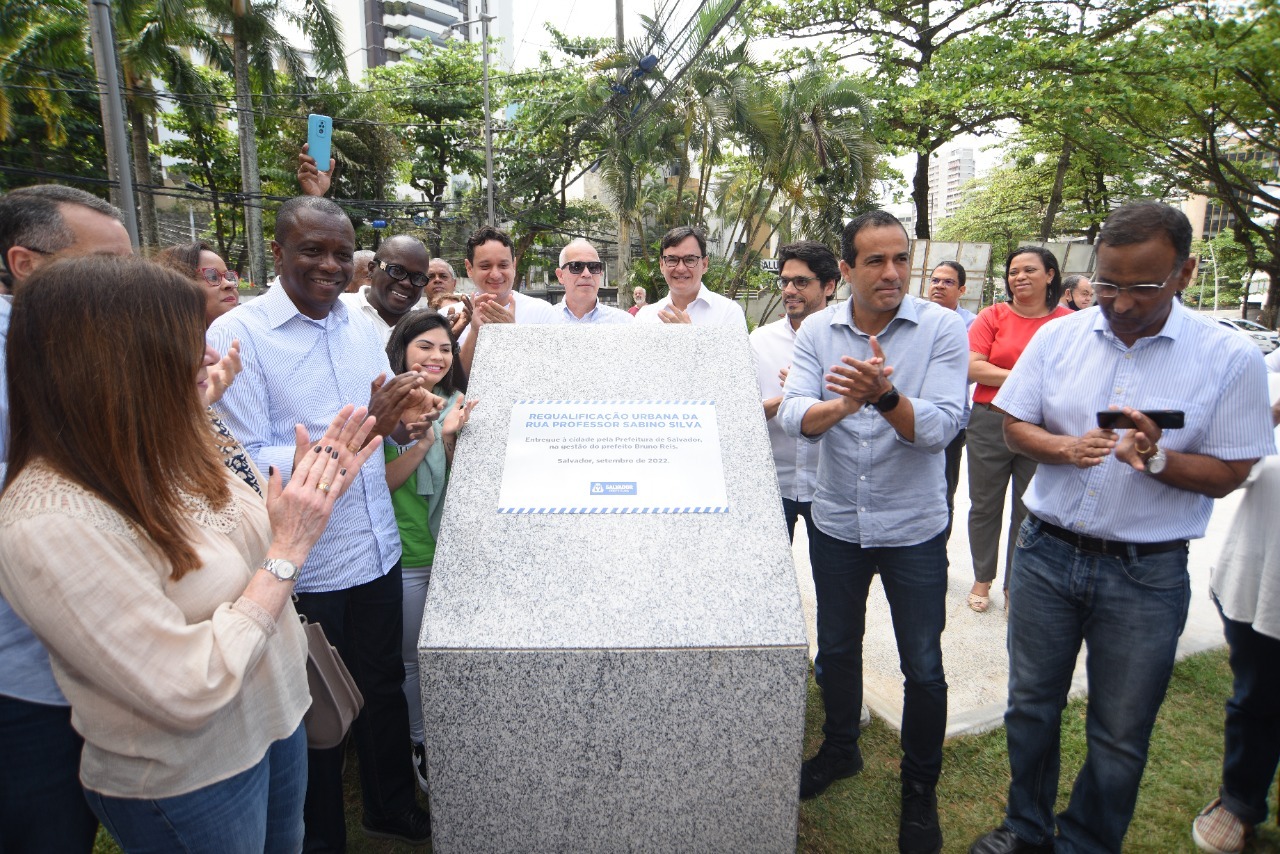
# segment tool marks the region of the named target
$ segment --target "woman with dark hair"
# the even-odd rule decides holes
[[[409,311],[393,328],[386,350],[395,376],[414,369],[428,377],[428,391],[446,400],[444,406],[435,422],[408,425],[413,442],[403,447],[391,442],[385,443],[386,476],[402,544],[403,626],[402,652],[406,675],[403,687],[409,709],[412,760],[420,788],[427,792],[426,765],[417,646],[453,453],[459,432],[467,421],[474,402],[466,402],[461,386],[461,366],[455,357],[458,343],[449,320],[435,310]]]
[[[970,420],[966,430],[970,500],[969,537],[975,580],[968,598],[969,608],[982,613],[989,607],[990,586],[995,579],[1006,492],[1012,479],[1014,496],[1005,564],[1005,591],[1017,531],[1026,514],[1022,496],[1037,466],[1034,460],[1010,451],[1003,437],[1003,414],[990,404],[1036,331],[1049,321],[1072,313],[1058,302],[1063,286],[1059,263],[1051,251],[1037,246],[1018,247],[1006,260],[1005,274],[1007,301],[984,309],[970,327],[970,382],[976,383]]]
[[[347,473],[378,449],[376,440],[355,455],[373,425],[363,409],[344,408],[314,447],[300,430],[289,485],[273,470],[265,487],[233,437],[211,431],[201,389],[217,356],[204,342],[204,296],[189,280],[144,259],[89,256],[50,263],[36,272],[14,300],[8,342],[11,433],[8,482],[0,499],[0,591],[43,642],[84,744],[80,774],[90,808],[125,851],[299,851],[302,844],[307,740],[301,722],[310,702],[305,668],[306,641],[290,599],[296,576],[348,482]],[[113,366],[113,382],[102,381],[102,365]]]
[[[200,285],[206,299],[204,312],[206,328],[218,317],[239,305],[238,291],[240,279],[236,272],[228,269],[222,258],[205,241],[171,246],[160,251],[154,258],[155,262],[175,271]]]

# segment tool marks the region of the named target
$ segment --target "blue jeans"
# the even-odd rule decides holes
[[[805,521],[807,533],[811,533],[814,529],[811,513],[811,502],[801,502],[783,497],[782,501],[787,532],[790,541],[794,542],[794,530],[797,520],[801,518]]]
[[[66,852],[70,854],[87,854],[92,850],[98,823],[89,808],[79,781],[79,770],[83,741],[70,724],[70,707],[39,704],[0,695],[0,853],[23,854],[27,852]]]
[[[855,750],[859,734],[859,717],[863,700],[862,653],[868,591],[873,577],[878,571],[888,600],[905,684],[902,729],[902,780],[934,786],[940,775],[947,711],[947,690],[939,640],[945,625],[945,599],[948,565],[943,534],[912,546],[865,548],[833,538],[815,527],[810,530],[810,554],[817,599],[818,653],[815,662],[815,677],[822,691],[826,717],[824,725],[825,745],[848,755]]]
[[[1081,642],[1087,643],[1088,704],[1086,722],[1087,754],[1065,812],[1057,817],[1057,853],[1119,851],[1132,816],[1147,756],[1150,734],[1172,672],[1177,643],[1186,621],[1190,596],[1186,549],[1142,556],[1113,557],[1084,552],[1044,532],[1037,519],[1028,516],[1019,530],[1010,586],[1011,605],[1008,628],[1009,698],[1005,719],[1012,776],[1005,824],[1021,839],[1038,845],[1054,840],[1054,808],[1060,772],[1060,724]]]
[[[1230,649],[1230,664],[1234,679],[1234,694],[1226,705],[1223,774],[1220,796],[1227,809],[1247,824],[1259,824],[1267,818],[1267,794],[1280,762],[1280,640],[1258,633],[1248,624],[1231,620],[1223,615],[1224,633]]]
[[[303,837],[303,803],[305,794],[307,757],[305,729],[300,725],[293,734],[272,744],[257,765],[234,776],[182,795],[154,800],[111,797],[90,790],[85,793],[95,814],[124,851],[134,854],[170,854],[175,851],[184,854],[296,854],[301,850]]]

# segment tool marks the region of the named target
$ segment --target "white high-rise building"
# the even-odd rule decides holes
[[[958,209],[962,201],[961,187],[976,176],[974,150],[970,148],[958,148],[951,150],[940,157],[936,155],[931,159],[929,170],[929,207],[930,233],[937,228],[940,222]]]
[[[514,60],[513,0],[339,0],[333,7],[343,26],[348,74],[354,80],[359,80],[365,70],[394,62],[410,52],[412,43],[425,38],[441,46],[449,36],[479,43],[482,38],[482,29],[479,23],[449,31],[452,24],[478,19],[483,12],[497,16],[489,25],[489,34],[497,49],[493,61],[497,69],[511,71]]]

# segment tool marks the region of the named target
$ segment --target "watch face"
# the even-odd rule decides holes
[[[1151,474],[1160,474],[1165,468],[1167,459],[1162,451],[1158,451],[1151,458],[1147,460],[1146,465],[1147,471]]]
[[[297,566],[290,562],[282,559],[268,559],[264,562],[263,567],[277,578],[283,581],[293,580],[297,576],[298,570]]]

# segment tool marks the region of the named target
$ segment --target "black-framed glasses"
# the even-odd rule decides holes
[[[693,269],[698,262],[707,256],[705,255],[691,255],[679,256],[663,255],[661,260],[664,266],[671,268],[675,268],[682,264],[687,268]]]
[[[954,279],[941,278],[937,277],[931,277],[928,283],[932,286],[941,285],[947,287],[954,287],[959,285],[958,281]]]
[[[394,281],[403,281],[408,279],[413,287],[417,289],[423,289],[429,281],[428,275],[420,272],[412,273],[404,266],[377,259],[377,266],[386,272]]]
[[[240,276],[236,271],[232,270],[219,271],[215,268],[211,267],[202,267],[197,269],[197,273],[209,284],[216,284],[221,280],[237,285],[240,281]]]
[[[591,274],[596,275],[603,273],[605,266],[603,262],[599,261],[569,261],[564,264],[564,268],[574,275],[580,275],[585,270],[589,271]]]
[[[788,286],[792,286],[798,291],[803,290],[820,280],[815,277],[803,276],[781,276],[776,280],[780,290],[784,289]]]

